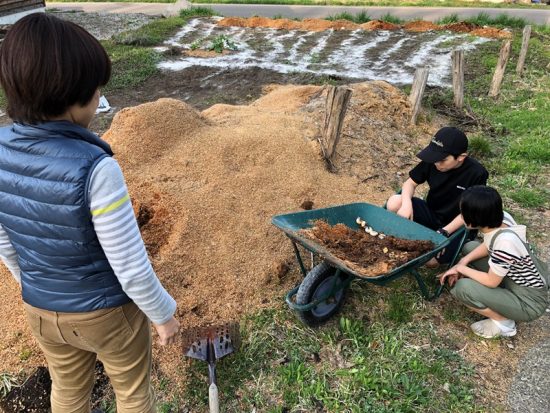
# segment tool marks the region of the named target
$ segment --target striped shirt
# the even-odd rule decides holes
[[[493,244],[492,249],[489,248],[493,237],[498,231],[498,229],[485,234],[484,237],[484,242],[489,251],[489,266],[495,274],[502,277],[507,276],[517,284],[523,286],[537,288],[545,288],[545,284],[541,276],[522,241],[526,243],[526,227],[523,225],[517,225],[511,216],[506,213],[504,223],[520,237],[510,233],[503,233],[498,235]]]
[[[176,302],[163,288],[152,267],[147,254],[132,207],[128,192],[122,172],[117,162],[113,158],[107,157],[100,161],[92,173],[89,189],[90,210],[92,215],[92,222],[100,243],[111,266],[124,291],[148,317],[154,324],[162,324],[168,321],[176,311]],[[17,259],[17,254],[4,230],[0,224],[0,256],[16,280],[20,283],[20,271]]]

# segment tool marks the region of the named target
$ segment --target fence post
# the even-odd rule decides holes
[[[500,50],[499,58],[494,74],[491,85],[490,90],[488,94],[489,97],[497,97],[500,91],[500,89],[504,75],[506,66],[510,55],[511,47],[511,40],[504,41]]]
[[[523,31],[522,44],[520,53],[517,64],[516,71],[517,75],[521,77],[523,70],[525,61],[528,49],[529,41],[531,34],[531,27],[532,26],[528,25],[524,27]]]
[[[322,135],[322,148],[325,159],[331,164],[336,152],[336,148],[339,141],[344,119],[352,93],[352,89],[342,86],[336,87],[330,86],[327,94],[325,115],[324,122],[324,127]]]
[[[410,95],[409,97],[409,101],[411,104],[412,110],[410,123],[415,125],[417,116],[421,106],[421,101],[423,96],[429,73],[429,68],[417,68],[414,77]]]
[[[453,50],[452,55],[452,75],[453,81],[454,103],[455,106],[460,109],[463,107],[464,99],[464,50]]]

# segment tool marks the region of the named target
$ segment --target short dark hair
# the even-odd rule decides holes
[[[494,188],[481,185],[477,185],[469,188],[464,191],[461,197],[460,204],[460,210],[463,218],[466,224],[473,227],[480,227],[497,228],[501,226],[503,221],[503,211],[502,198]]]
[[[8,115],[16,122],[34,124],[63,114],[71,106],[75,104],[85,105],[90,102],[98,88],[107,84],[111,74],[111,62],[103,46],[90,34],[80,26],[45,13],[34,13],[24,17],[14,24],[6,35],[0,49],[0,83],[6,94]]]

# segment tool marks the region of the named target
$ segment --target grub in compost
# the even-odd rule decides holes
[[[311,228],[302,231],[307,237],[320,243],[337,257],[347,263],[352,264],[353,269],[362,275],[369,276],[377,276],[390,271],[432,250],[435,246],[431,241],[403,239],[387,235],[384,239],[367,234],[364,230],[353,229],[343,224],[329,225],[326,221],[316,220]]]

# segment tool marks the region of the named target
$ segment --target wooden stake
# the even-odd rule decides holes
[[[516,71],[517,75],[521,77],[523,70],[526,57],[530,38],[531,34],[531,27],[532,26],[528,25],[524,27],[522,40],[522,44],[520,53],[517,64]]]
[[[348,104],[352,94],[352,89],[342,86],[337,87],[331,86],[328,90],[326,102],[326,106],[324,124],[322,145],[325,159],[331,164],[336,152],[336,148],[339,141],[344,119],[347,109]]]
[[[497,65],[494,74],[491,85],[490,90],[488,94],[489,97],[497,97],[500,91],[500,89],[504,75],[506,66],[510,55],[511,47],[511,40],[504,41],[500,50],[500,53]]]
[[[417,68],[415,74],[409,98],[412,108],[412,113],[410,123],[415,125],[417,116],[421,106],[421,101],[423,96],[429,73],[429,68]]]
[[[452,75],[453,81],[454,103],[455,106],[460,109],[463,107],[464,99],[464,50],[453,50],[452,55]]]

